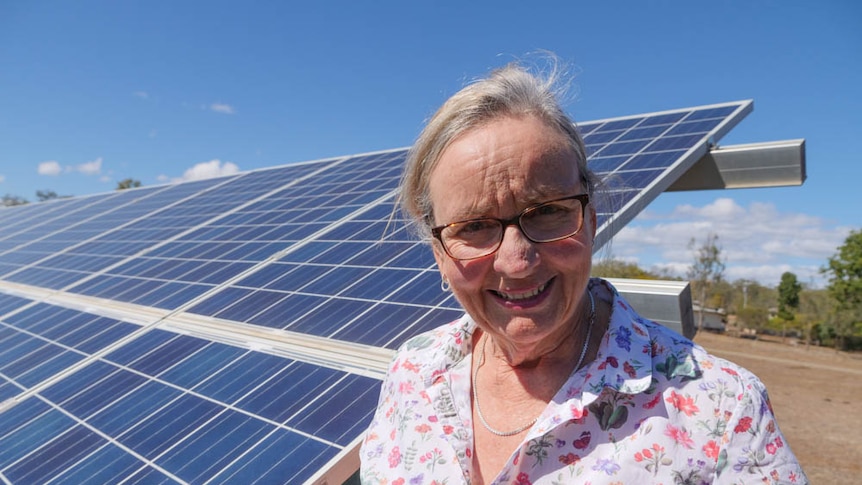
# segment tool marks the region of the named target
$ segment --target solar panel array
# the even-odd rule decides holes
[[[461,311],[449,292],[442,292],[431,252],[392,211],[406,149],[401,149],[259,170],[221,178],[66,199],[0,210],[0,481],[6,483],[301,483],[314,480],[354,452],[375,408],[380,381],[393,350],[410,337],[458,317]],[[599,209],[599,246],[708,151],[709,147],[753,109],[750,100],[585,123],[580,125],[589,152],[589,167],[611,183],[614,197]]]

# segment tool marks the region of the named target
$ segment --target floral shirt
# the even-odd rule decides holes
[[[638,316],[608,283],[600,280],[614,291],[612,318],[595,360],[572,374],[557,393],[492,483],[497,484],[682,484],[809,483],[777,425],[763,384],[749,371],[713,355],[673,331]],[[361,481],[366,484],[470,484],[473,440],[470,383],[472,337],[477,325],[467,316],[406,342],[394,357],[381,391],[379,406],[361,448]]]

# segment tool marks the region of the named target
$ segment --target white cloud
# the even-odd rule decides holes
[[[667,214],[652,210],[636,218],[616,235],[609,250],[614,257],[636,262],[646,269],[662,269],[683,277],[694,257],[688,243],[693,237],[700,246],[709,232],[716,233],[726,262],[725,277],[729,280],[744,278],[756,280],[763,284],[776,285],[784,271],[792,271],[802,281],[822,285],[825,280],[818,270],[843,242],[849,232],[850,227],[830,226],[825,220],[805,214],[781,212],[771,203],[752,203],[747,207],[742,207],[731,198],[720,198],[704,206],[679,205]]]
[[[5,176],[1,174],[0,175],[0,183],[6,182],[5,181]]]
[[[56,160],[50,160],[39,163],[38,168],[38,174],[42,175],[55,176],[60,174],[63,170],[61,166]]]
[[[218,113],[227,114],[235,114],[235,111],[233,107],[227,104],[223,103],[212,103],[209,107],[210,110]]]
[[[700,208],[696,208],[689,206],[685,206],[685,211],[678,207],[676,213],[683,214],[690,212],[693,217],[711,219],[724,222],[734,220],[745,213],[745,209],[736,204],[735,200],[728,198],[719,198],[712,203]]]
[[[238,173],[239,169],[237,165],[231,162],[222,162],[216,158],[207,162],[201,162],[186,170],[183,175],[183,180],[198,180],[227,175],[232,175]]]
[[[76,166],[75,171],[79,172],[86,175],[97,175],[101,173],[102,157],[99,157],[94,160]]]
[[[235,164],[231,162],[223,162],[218,159],[214,159],[207,162],[202,162],[197,164],[186,170],[182,176],[173,178],[163,174],[157,176],[157,180],[164,183],[171,182],[173,183],[206,179],[210,178],[235,174],[239,172],[239,167]]]
[[[134,97],[135,96],[142,99],[147,99],[149,98],[149,94],[147,92],[143,91],[137,91],[133,92]]]
[[[95,159],[75,166],[68,165],[64,167],[60,165],[57,161],[53,160],[46,161],[39,163],[37,171],[41,175],[57,176],[63,173],[72,173],[77,172],[86,175],[97,175],[101,174],[103,160],[102,156]]]

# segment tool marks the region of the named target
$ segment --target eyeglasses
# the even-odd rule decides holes
[[[505,228],[511,225],[517,225],[526,238],[535,243],[543,243],[557,241],[573,236],[581,230],[589,198],[589,194],[580,194],[549,201],[528,207],[515,217],[509,219],[487,218],[479,218],[456,222],[432,228],[432,235],[440,241],[445,252],[454,260],[468,260],[480,258],[496,252],[502,243]]]

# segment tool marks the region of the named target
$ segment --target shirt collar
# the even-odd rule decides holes
[[[611,284],[603,280],[597,280],[599,284],[605,285],[613,294],[610,322],[595,359],[571,375],[555,397],[554,402],[582,408],[590,404],[607,388],[619,393],[636,394],[648,390],[652,380],[652,346],[647,328],[641,323],[643,319],[636,314]],[[429,384],[461,363],[472,352],[472,341],[477,325],[468,314],[457,320],[434,331],[440,333],[433,338],[439,346],[434,352],[434,358],[426,364],[423,374]]]

